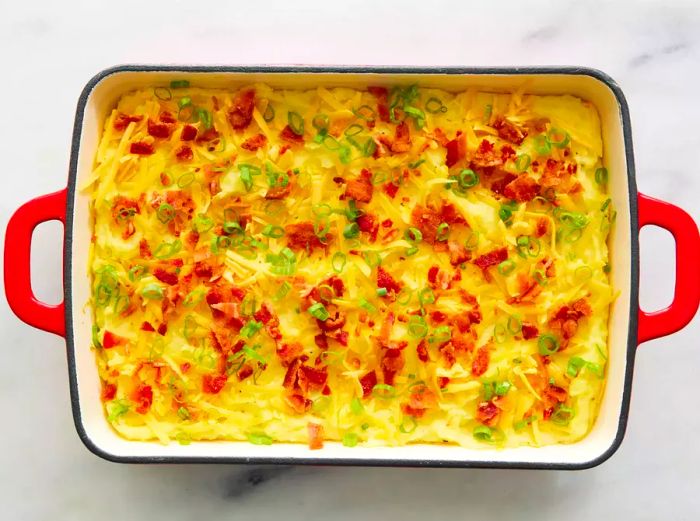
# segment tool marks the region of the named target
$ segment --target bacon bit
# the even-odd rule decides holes
[[[450,381],[450,377],[438,377],[437,380],[438,385],[440,389],[444,389],[448,385]]]
[[[192,148],[186,145],[183,145],[176,150],[175,154],[177,159],[181,161],[188,161],[193,159],[193,153]]]
[[[345,198],[353,199],[357,202],[364,203],[368,203],[371,201],[373,193],[373,186],[370,181],[371,177],[371,172],[363,168],[361,175],[353,179],[347,180],[345,194],[344,193]]]
[[[176,118],[168,111],[162,111],[159,116],[159,120],[163,123],[165,123],[172,124],[177,122]]]
[[[301,366],[302,362],[300,358],[296,358],[292,360],[287,362],[287,370],[283,382],[283,387],[287,389],[292,389],[296,386],[297,378],[298,373]],[[290,344],[290,349],[296,349],[296,347],[292,344]]]
[[[233,100],[233,106],[228,112],[228,118],[231,125],[234,130],[241,130],[246,128],[251,123],[255,101],[255,91],[252,89],[239,92]]]
[[[323,436],[324,434],[322,425],[311,422],[309,422],[307,426],[308,435],[309,439],[309,446],[310,450],[317,450],[323,448]]]
[[[277,185],[268,189],[265,195],[265,199],[270,200],[279,200],[283,199],[288,196],[291,192],[292,187],[292,183],[290,180],[285,186],[281,186]]]
[[[374,388],[377,384],[377,379],[376,372],[373,370],[362,376],[359,381],[363,391],[363,398],[370,396]]]
[[[380,120],[389,124],[390,120],[390,114],[388,106],[388,90],[383,87],[368,87],[368,91],[372,94],[377,98],[377,110]]]
[[[384,191],[389,197],[393,199],[396,195],[398,191],[399,187],[399,185],[398,185],[393,182],[389,182],[382,187]]]
[[[161,323],[158,328],[157,331],[159,335],[163,336],[167,333],[168,327],[166,323]]]
[[[457,266],[471,259],[471,252],[458,242],[452,241],[448,241],[448,250],[450,254],[450,264],[453,266]]]
[[[245,363],[237,373],[237,377],[239,381],[243,381],[244,380],[252,375],[254,371],[251,365]]]
[[[495,119],[494,123],[492,125],[497,131],[500,138],[520,146],[527,135],[527,132],[503,117],[499,115]]]
[[[537,219],[536,228],[536,237],[540,238],[544,236],[548,231],[549,225],[549,221],[547,217],[541,217]]]
[[[326,248],[327,244],[322,243],[315,233],[313,223],[309,221],[304,222],[296,223],[287,225],[285,228],[286,235],[288,239],[288,247],[295,250],[304,250],[308,249],[311,253],[316,248]]]
[[[194,270],[195,275],[202,278],[209,279],[213,276],[213,267],[209,263],[202,261],[195,263]]]
[[[481,346],[477,351],[472,362],[472,375],[477,377],[484,374],[488,368],[489,362],[489,352],[486,346]]]
[[[140,122],[143,118],[143,116],[130,115],[119,113],[116,117],[113,124],[114,130],[121,131],[125,130],[128,125],[133,122],[136,123]]]
[[[504,195],[519,202],[525,202],[530,201],[540,193],[540,186],[533,178],[526,174],[524,174],[519,176],[505,187],[504,191]]]
[[[318,347],[323,350],[327,350],[329,346],[328,345],[328,338],[325,333],[321,333],[314,336],[314,341],[317,347]]]
[[[191,365],[189,362],[185,362],[180,365],[180,369],[183,374],[186,374],[191,369]]]
[[[140,142],[135,142],[131,143],[130,148],[130,153],[138,155],[152,155],[154,152],[154,148],[152,144],[142,141],[138,141]]]
[[[381,363],[384,376],[384,382],[389,385],[393,385],[395,375],[405,366],[405,361],[401,349],[390,348],[385,350]]]
[[[504,172],[504,176],[491,182],[490,190],[494,193],[500,195],[504,195],[505,190],[508,185],[512,182],[517,179],[517,176],[507,172]]]
[[[378,234],[379,227],[377,219],[374,215],[369,213],[366,213],[359,216],[356,221],[361,232],[370,234],[370,242],[375,242]]]
[[[318,326],[322,331],[327,332],[334,331],[341,328],[345,325],[346,321],[346,316],[344,312],[337,311],[326,320],[324,321],[317,319]]]
[[[109,401],[113,399],[116,395],[117,387],[113,384],[105,383],[102,389],[101,397],[103,401]]]
[[[308,391],[321,390],[326,384],[328,376],[326,367],[320,369],[305,365],[301,365],[297,374],[299,387],[305,395]]]
[[[170,125],[165,123],[159,123],[155,122],[149,118],[147,124],[147,130],[148,134],[154,137],[159,138],[165,139],[169,138],[174,128]]]
[[[477,410],[476,419],[483,424],[491,426],[494,424],[501,410],[491,401],[485,401],[478,404]]]
[[[129,220],[133,218],[133,214],[140,214],[140,206],[138,201],[119,195],[113,199],[112,210],[112,216],[115,222],[119,224],[125,219]]]
[[[294,144],[304,144],[304,139],[303,135],[299,135],[293,131],[293,129],[288,125],[286,125],[280,134],[280,138]]]
[[[298,358],[303,354],[303,348],[301,344],[297,342],[290,343],[284,343],[277,347],[276,352],[282,363],[282,365],[287,366]]]
[[[432,321],[437,323],[441,323],[445,321],[447,317],[447,315],[441,311],[435,310],[430,313],[430,317]]]
[[[197,142],[200,143],[209,142],[219,138],[220,134],[214,127],[211,127],[202,134],[197,138]],[[211,151],[213,149],[208,149]]]
[[[496,155],[493,144],[484,138],[479,145],[472,161],[476,167],[488,167],[499,166],[503,164],[503,159]]]
[[[416,417],[422,417],[425,413],[428,410],[436,407],[438,403],[437,397],[433,391],[424,386],[419,386],[418,389],[410,394],[408,403],[401,406],[403,412],[408,415]]]
[[[553,413],[554,409],[553,407],[549,407],[549,408],[544,409],[543,414],[543,420],[546,421],[550,419]]]
[[[293,395],[286,396],[285,400],[290,407],[295,411],[300,414],[304,413],[310,409],[313,403],[312,400],[305,398],[298,394],[291,394]]]
[[[386,228],[390,228],[393,226],[393,222],[392,220],[388,218],[381,222],[381,226]]]
[[[102,345],[104,349],[109,349],[126,343],[126,339],[115,334],[107,330],[106,329],[103,336]]]
[[[516,152],[512,147],[508,145],[504,145],[501,149],[501,157],[504,163],[508,161],[509,159],[517,157],[516,156]]]
[[[532,324],[524,323],[522,325],[522,335],[525,340],[529,340],[537,337],[539,333],[538,328]]]
[[[554,385],[549,384],[545,389],[543,393],[546,400],[550,403],[564,403],[568,396],[568,392],[564,388]]]
[[[484,270],[491,266],[499,264],[507,259],[508,255],[507,248],[503,247],[492,251],[477,258],[474,262],[475,265],[481,269]]]
[[[458,130],[456,137],[445,145],[447,151],[445,165],[450,168],[466,157],[467,148],[466,135],[459,131]]]
[[[389,273],[380,266],[377,269],[377,288],[385,288],[389,293],[392,292],[399,293],[401,290],[401,284],[396,281]]]
[[[203,376],[202,385],[203,392],[210,394],[218,394],[224,387],[227,381],[228,376],[224,375],[213,376],[208,374]]]
[[[146,239],[145,238],[140,240],[139,245],[139,254],[142,259],[149,259],[153,256],[152,255],[150,248]]]
[[[181,141],[191,141],[196,138],[198,133],[197,128],[191,125],[185,125],[182,130],[180,137]]]
[[[143,331],[151,332],[155,332],[155,328],[152,326],[150,322],[146,321],[145,320],[142,324],[140,329]]]
[[[173,286],[178,283],[178,278],[177,274],[168,272],[162,268],[158,267],[154,269],[153,274],[155,278],[164,283]]]
[[[450,341],[453,347],[456,354],[460,355],[464,355],[472,353],[474,348],[474,342],[473,338],[462,333],[463,332],[458,333],[454,332],[452,337]]]
[[[439,266],[435,265],[429,268],[427,276],[428,281],[432,284],[436,284],[437,277],[439,270]]]
[[[241,148],[251,151],[255,151],[262,147],[266,145],[267,141],[267,137],[263,134],[259,133],[247,139],[241,144]]]
[[[139,384],[135,390],[132,396],[132,400],[137,404],[135,411],[140,414],[146,414],[150,408],[153,400],[153,394],[151,386],[143,384]]]
[[[270,310],[266,303],[263,302],[259,310],[254,313],[254,319],[263,323],[263,324],[267,324],[274,316]]]
[[[430,360],[429,354],[427,348],[427,343],[423,338],[418,344],[416,348],[418,359],[422,362],[429,362]]]
[[[392,153],[401,153],[406,152],[410,149],[411,141],[410,134],[410,130],[408,125],[404,120],[396,127],[394,141],[391,146]]]

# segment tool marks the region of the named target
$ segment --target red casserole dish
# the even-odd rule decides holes
[[[694,220],[678,207],[636,192],[629,113],[623,94],[613,80],[597,70],[579,68],[460,68],[196,67],[126,66],[103,71],[88,83],[79,100],[74,129],[68,186],[60,191],[34,199],[18,209],[8,223],[5,247],[5,285],[8,302],[21,321],[66,338],[72,408],[79,436],[90,450],[106,459],[123,462],[161,462],[284,463],[574,469],[593,467],[609,458],[620,445],[626,428],[636,345],[680,330],[695,316],[700,300],[700,271],[697,266],[700,237]],[[447,445],[413,445],[402,447],[349,448],[331,442],[325,450],[310,454],[305,446],[290,444],[257,447],[243,442],[196,442],[186,446],[130,441],[121,438],[106,424],[99,396],[100,385],[91,350],[80,348],[90,344],[89,281],[87,269],[90,235],[88,197],[76,191],[82,178],[90,172],[104,119],[119,96],[131,90],[176,78],[185,78],[210,87],[262,81],[271,85],[301,88],[320,84],[338,86],[366,86],[372,84],[413,83],[450,90],[472,87],[497,91],[511,90],[527,81],[529,94],[573,94],[594,103],[601,116],[605,158],[612,171],[628,174],[611,178],[610,194],[619,216],[610,240],[613,287],[620,293],[610,312],[610,369],[598,419],[590,434],[575,444],[540,447],[473,450]],[[651,313],[639,309],[639,230],[646,225],[656,225],[668,230],[676,240],[676,276],[674,298],[669,308]],[[65,225],[64,258],[64,302],[53,306],[40,302],[32,292],[30,280],[30,252],[33,229],[48,220],[59,220]]]

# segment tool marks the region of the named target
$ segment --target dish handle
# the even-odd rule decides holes
[[[639,230],[646,225],[655,225],[667,230],[673,235],[676,245],[675,259],[676,263],[676,276],[673,300],[669,307],[655,312],[646,312],[639,308],[638,323],[638,343],[669,335],[685,327],[693,318],[698,309],[700,301],[700,236],[697,225],[689,214],[675,205],[639,193],[638,200]]]
[[[4,278],[6,298],[13,312],[24,322],[38,328],[65,337],[64,302],[52,305],[39,301],[34,294],[31,286],[30,259],[33,232],[37,225],[47,221],[58,220],[65,224],[67,190],[65,189],[33,199],[21,206],[13,215],[8,222],[5,240],[4,256]]]

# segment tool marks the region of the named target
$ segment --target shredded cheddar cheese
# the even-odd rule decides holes
[[[297,441],[319,449],[326,439],[359,446],[448,443],[471,447],[539,445],[574,442],[585,436],[594,424],[605,383],[609,308],[613,295],[609,281],[607,237],[615,217],[607,193],[599,117],[593,105],[572,96],[535,96],[524,93],[447,92],[414,86],[280,90],[259,83],[239,90],[211,90],[176,81],[175,86],[141,90],[123,96],[106,121],[93,172],[83,189],[92,195],[93,243],[89,269],[92,277],[93,344],[103,388],[106,417],[116,431],[128,439],[188,443],[193,440],[239,440],[259,444]]]

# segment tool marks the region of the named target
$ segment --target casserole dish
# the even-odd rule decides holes
[[[66,337],[74,418],[81,438],[92,451],[114,461],[153,462],[219,461],[224,462],[313,463],[554,468],[584,468],[603,462],[620,444],[626,423],[635,344],[682,328],[694,316],[700,297],[700,276],[691,264],[692,254],[699,246],[697,227],[688,215],[674,206],[637,194],[634,180],[629,119],[625,102],[619,88],[601,72],[584,69],[383,69],[124,67],[103,72],[87,85],[80,100],[76,120],[68,189],[32,201],[19,209],[8,225],[6,244],[19,246],[19,253],[6,251],[6,291],[11,307],[25,322]],[[128,91],[176,78],[190,79],[211,88],[257,82],[298,89],[321,84],[328,86],[365,86],[370,84],[411,83],[448,90],[475,88],[492,91],[513,90],[526,84],[528,94],[572,94],[593,103],[601,116],[606,163],[613,172],[627,172],[627,177],[612,176],[610,195],[619,217],[611,236],[612,282],[619,295],[611,309],[608,382],[598,419],[590,435],[571,445],[474,450],[444,445],[415,445],[387,448],[348,448],[334,443],[312,457],[303,445],[285,444],[263,447],[237,442],[200,442],[184,446],[128,441],[117,436],[105,422],[100,401],[100,385],[89,350],[74,347],[90,345],[91,320],[89,306],[90,285],[86,270],[90,239],[88,197],[76,191],[91,170],[102,124],[118,97]],[[677,240],[677,275],[675,300],[668,309],[651,315],[638,310],[638,229],[645,224],[655,224],[668,228]],[[63,305],[45,306],[33,297],[29,280],[29,253],[32,229],[39,223],[51,219],[61,219],[66,225]]]

